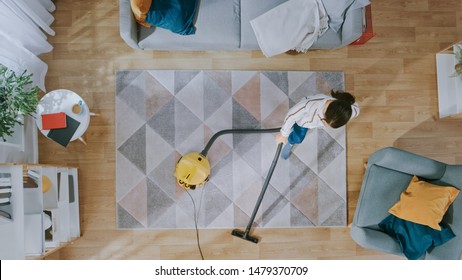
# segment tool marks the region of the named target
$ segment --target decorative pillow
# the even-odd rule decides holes
[[[346,13],[350,10],[358,9],[370,4],[370,0],[322,0],[324,7],[329,18],[329,27],[336,32],[338,32],[342,26],[345,18]]]
[[[427,226],[437,230],[441,230],[439,224],[447,210],[460,192],[458,189],[451,186],[439,186],[424,181],[420,181],[415,175],[406,190],[401,194],[400,199],[388,212],[402,219]]]
[[[193,21],[195,16],[198,0],[155,0],[152,4],[145,21],[152,25],[164,28],[181,35],[190,35],[195,33],[195,29]]]
[[[134,15],[136,21],[140,24],[146,27],[151,27],[151,25],[150,24],[145,22],[146,17],[152,3],[152,0],[130,0],[131,8]]]
[[[428,249],[441,245],[455,237],[455,235],[451,229],[443,224],[441,231],[433,229],[427,226],[422,225],[401,219],[393,215],[389,215],[379,223],[379,227],[392,237],[397,240],[404,254],[408,259],[413,260],[418,259],[425,254]]]

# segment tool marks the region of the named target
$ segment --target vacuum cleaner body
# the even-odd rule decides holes
[[[210,165],[209,161],[207,157],[197,152],[192,152],[187,154],[180,158],[176,165],[174,175],[177,179],[177,183],[182,187],[186,189],[195,189],[196,187],[204,185],[209,179],[210,175]]]

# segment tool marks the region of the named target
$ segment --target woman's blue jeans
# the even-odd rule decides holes
[[[288,138],[288,142],[293,145],[294,144],[300,144],[304,139],[309,129],[300,126],[295,123],[292,128],[294,129],[292,131]]]

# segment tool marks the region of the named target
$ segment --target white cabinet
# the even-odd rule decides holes
[[[77,168],[42,165],[0,164],[0,259],[20,259],[43,256],[80,236],[80,226],[78,192],[78,173]]]
[[[455,75],[455,66],[459,61],[456,54],[459,53],[462,46],[462,42],[458,42],[436,54],[437,79],[438,87],[438,97],[439,117],[442,118],[459,114],[462,112],[462,77]]]

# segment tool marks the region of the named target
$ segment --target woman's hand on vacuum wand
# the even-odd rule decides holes
[[[281,143],[286,144],[287,142],[287,137],[283,136],[280,132],[278,134],[277,132],[276,138],[276,140],[275,138],[277,144]]]

